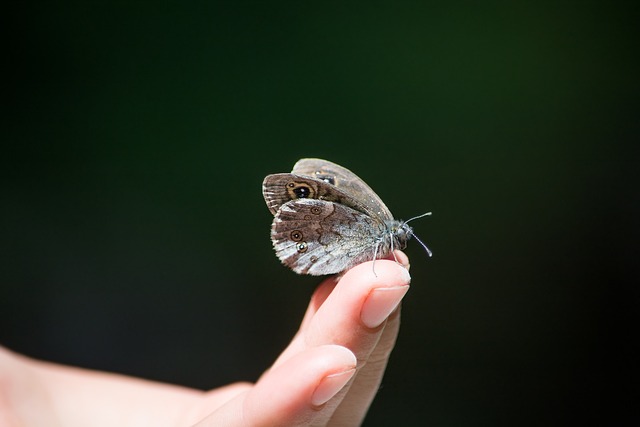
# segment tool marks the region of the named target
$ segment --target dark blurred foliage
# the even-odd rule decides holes
[[[0,250],[0,342],[16,351],[48,360],[204,388],[258,378],[294,333],[318,278],[297,276],[279,264],[268,241],[271,217],[262,200],[260,184],[265,174],[288,171],[299,157],[323,157],[352,169],[373,187],[399,219],[433,210],[433,216],[414,222],[415,231],[435,252],[430,260],[415,241],[408,247],[413,283],[403,307],[403,328],[383,384],[365,426],[409,425],[464,426],[487,425],[562,425],[586,419],[608,425],[637,424],[637,332],[635,323],[639,297],[636,272],[640,215],[638,121],[637,20],[628,2],[483,2],[358,4],[277,2],[63,2],[38,5],[15,4],[4,15],[5,48]]]

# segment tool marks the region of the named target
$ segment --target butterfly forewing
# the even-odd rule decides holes
[[[304,175],[325,181],[333,185],[357,200],[360,204],[365,206],[366,212],[384,220],[394,219],[392,214],[377,194],[359,177],[348,169],[329,161],[315,158],[306,158],[298,161],[294,166],[292,172],[293,174]]]
[[[307,176],[290,173],[270,174],[263,180],[263,195],[271,213],[275,215],[282,205],[292,200],[303,199],[314,199],[327,201],[345,205],[355,210],[376,218],[387,219],[378,215],[379,209],[371,210],[372,208],[364,203],[359,199],[330,183],[323,180]]]

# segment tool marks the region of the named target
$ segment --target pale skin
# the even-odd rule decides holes
[[[398,250],[396,260],[377,260],[374,268],[370,261],[350,269],[336,282],[335,278],[326,278],[314,292],[299,330],[271,367],[254,383],[236,383],[208,391],[203,391],[108,373],[58,365],[29,358],[0,347],[0,427],[45,426],[49,427],[100,426],[172,426],[239,426],[357,426],[361,424],[378,389],[399,329],[401,300],[409,288],[408,258]]]

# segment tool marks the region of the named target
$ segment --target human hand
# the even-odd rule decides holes
[[[356,426],[361,424],[377,391],[398,333],[400,316],[399,303],[409,288],[410,277],[406,269],[392,260],[376,260],[374,276],[372,262],[363,263],[346,272],[337,282],[333,277],[322,282],[313,295],[299,330],[287,348],[255,384],[239,383],[205,392],[117,375],[68,367],[37,361],[0,349],[0,425],[128,426],[151,425],[155,427],[192,425],[200,427],[213,426]],[[408,267],[408,260],[402,252],[396,252],[397,260]]]
[[[214,412],[197,426],[219,426],[219,416],[226,420],[244,420],[238,423],[231,422],[227,425],[275,426],[330,425],[360,425],[377,391],[398,333],[400,317],[399,303],[409,288],[410,277],[407,269],[390,260],[376,260],[374,276],[372,262],[361,264],[351,269],[336,283],[335,278],[328,278],[316,289],[300,328],[293,340],[269,370],[253,385]],[[398,260],[408,267],[408,260],[403,253],[395,252]]]

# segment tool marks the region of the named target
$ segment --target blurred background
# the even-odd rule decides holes
[[[0,344],[36,358],[207,389],[240,380],[254,381],[294,335],[318,278],[298,276],[278,262],[268,237],[272,218],[263,201],[260,182],[269,173],[288,172],[300,157],[323,157],[351,169],[370,184],[400,220],[433,210],[433,216],[414,222],[414,231],[435,253],[430,260],[416,241],[409,244],[413,283],[403,305],[403,326],[388,371],[364,426],[408,425],[466,426],[485,425],[565,425],[585,418],[619,426],[638,422],[635,314],[639,297],[635,276],[640,200],[637,184],[639,119],[636,21],[623,2],[549,3],[527,2],[403,3],[369,5],[238,2],[179,3],[65,2],[37,6],[16,5],[5,16],[5,73],[0,240]]]

